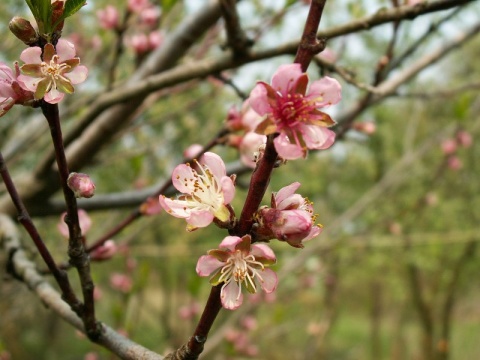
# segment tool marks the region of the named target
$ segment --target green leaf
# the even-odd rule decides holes
[[[78,11],[85,5],[86,5],[86,0],[66,0],[65,4],[64,11],[62,18],[62,20],[68,17],[69,17]]]
[[[173,6],[177,3],[177,0],[162,0],[160,1],[161,5],[162,11],[164,14],[169,12]]]

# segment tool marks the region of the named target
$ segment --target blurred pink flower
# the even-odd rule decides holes
[[[133,12],[139,13],[145,9],[150,6],[149,0],[128,0],[128,9]]]
[[[185,218],[187,222],[187,230],[192,231],[200,227],[207,227],[215,218],[224,223],[230,220],[231,215],[227,206],[233,199],[235,192],[234,184],[232,179],[226,175],[226,169],[223,160],[216,154],[207,151],[203,156],[200,162],[195,160],[193,161],[198,165],[198,170],[193,169],[189,164],[181,164],[174,169],[172,176],[172,181],[175,188],[183,194],[176,199],[171,199],[161,195],[159,199],[161,205],[170,215],[180,218]]]
[[[155,215],[161,212],[162,208],[157,198],[155,197],[149,197],[141,204],[140,208],[140,212],[145,215]]]
[[[159,8],[155,6],[149,6],[140,12],[140,17],[142,24],[144,24],[150,27],[154,27],[158,25],[157,24],[161,14],[161,12]]]
[[[90,230],[92,223],[90,218],[86,211],[82,209],[78,209],[78,215],[80,227],[82,232],[82,235],[84,235]],[[60,216],[60,221],[57,225],[57,227],[59,231],[64,237],[68,239],[69,238],[69,234],[68,227],[64,220],[66,215],[66,211]]]
[[[455,139],[447,139],[443,141],[441,145],[442,150],[445,155],[449,155],[455,153],[457,149],[457,144]]]
[[[453,156],[449,156],[447,162],[448,166],[451,170],[456,171],[462,168],[463,166],[463,164],[459,157],[452,155]]]
[[[133,286],[133,282],[130,276],[125,274],[119,273],[112,273],[110,277],[110,284],[112,288],[121,292],[125,293],[129,293],[131,290]]]
[[[469,148],[472,145],[473,141],[472,136],[467,131],[461,130],[457,132],[456,137],[458,142],[461,146],[465,148]]]
[[[118,252],[118,248],[114,240],[110,239],[105,242],[105,243],[94,250],[90,253],[90,257],[93,259],[98,260],[107,260],[111,258]]]
[[[254,330],[258,327],[258,323],[256,318],[254,316],[248,315],[239,320],[244,329],[250,331]]]
[[[337,60],[337,56],[335,52],[330,48],[325,48],[318,56],[326,61],[333,63]]]
[[[42,58],[42,49],[36,46],[28,48],[21,53],[20,58],[25,64],[20,69],[22,73],[18,78],[23,84],[25,89],[34,92],[34,98],[37,100],[44,98],[45,101],[53,104],[57,103],[63,99],[65,93],[71,94],[75,91],[73,85],[84,82],[88,73],[88,69],[84,66],[80,65],[80,59],[74,55],[76,53],[74,45],[68,41],[60,39],[55,47],[49,43],[45,45]]]
[[[110,30],[118,28],[119,24],[119,19],[120,17],[119,12],[115,6],[111,5],[107,5],[104,9],[101,9],[96,12],[98,20],[99,20],[100,27],[107,30]]]
[[[370,121],[365,121],[363,122],[355,122],[353,125],[353,129],[367,135],[371,135],[375,133],[376,131],[376,125],[374,122]]]
[[[29,91],[23,90],[23,85],[18,81],[18,77],[20,73],[17,63],[15,66],[15,73],[4,63],[0,61],[0,117],[4,115],[15,104],[24,104],[30,102],[33,98],[33,93]]]
[[[310,201],[295,192],[301,184],[297,182],[283,188],[276,193],[272,194],[271,207],[265,207],[260,208],[257,215],[258,225],[256,232],[259,238],[267,240],[273,238],[286,242],[294,247],[300,248],[304,247],[303,242],[310,240],[320,234],[322,229],[319,225],[315,225],[316,215],[313,214],[313,207]]]
[[[183,154],[184,158],[188,159],[197,157],[199,153],[203,150],[203,146],[199,144],[192,144],[184,150]]]
[[[258,134],[254,132],[248,132],[242,137],[239,145],[240,159],[243,164],[251,168],[255,168],[257,159],[256,160],[256,155],[261,147],[266,143],[266,136]]]
[[[153,50],[161,46],[163,42],[164,38],[164,36],[162,32],[160,31],[152,31],[148,36],[149,46],[150,50]]]
[[[184,320],[188,320],[192,319],[197,315],[199,314],[201,310],[200,305],[198,302],[192,302],[191,304],[187,305],[181,306],[178,311],[180,318]]]
[[[303,73],[299,64],[281,65],[272,77],[271,85],[264,82],[257,83],[250,95],[250,106],[259,114],[265,118],[256,129],[257,133],[267,135],[275,133],[279,133],[274,142],[275,148],[280,156],[287,161],[307,156],[307,149],[325,149],[331,146],[335,139],[335,133],[326,128],[335,124],[328,114],[322,112],[317,108],[324,108],[339,102],[341,98],[341,86],[334,78],[325,77],[312,83],[307,93],[308,75]]]
[[[146,34],[140,33],[142,34],[136,34],[131,36],[130,38],[126,40],[128,46],[129,46],[138,54],[142,54],[150,50],[150,44],[148,36]]]
[[[270,293],[274,291],[277,285],[278,279],[276,273],[266,267],[272,265],[276,262],[276,258],[272,250],[266,244],[251,244],[251,239],[250,235],[246,235],[241,238],[236,236],[229,236],[225,237],[216,250],[210,250],[207,255],[202,256],[198,261],[196,269],[198,275],[204,277],[211,276],[210,282],[213,286],[223,283],[221,290],[221,301],[224,308],[232,310],[237,309],[241,304],[243,300],[242,289],[242,285],[251,293],[257,293],[257,282],[265,292]]]

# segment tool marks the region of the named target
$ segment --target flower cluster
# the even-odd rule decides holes
[[[295,192],[301,184],[296,182],[283,188],[276,193],[272,194],[271,203],[271,207],[264,206],[260,208],[257,214],[257,222],[256,235],[259,240],[269,240],[273,238],[286,242],[293,247],[304,248],[303,242],[310,240],[320,234],[322,229],[319,225],[315,225],[316,215],[313,214],[313,207],[310,201]]]
[[[227,206],[233,199],[235,192],[234,182],[231,177],[227,177],[224,161],[216,154],[207,151],[202,157],[200,161],[194,160],[197,169],[195,169],[189,164],[181,164],[174,169],[172,176],[172,181],[175,188],[184,194],[175,199],[168,198],[162,195],[160,196],[159,200],[162,207],[173,216],[181,218],[185,218],[188,224],[187,230],[192,231],[200,227],[208,226],[215,219],[221,223],[229,223],[231,215]]]
[[[281,65],[272,77],[271,85],[261,81],[255,86],[250,95],[250,106],[265,119],[255,128],[257,133],[267,135],[278,133],[274,141],[275,149],[283,159],[290,160],[306,157],[308,149],[325,149],[331,146],[335,139],[335,133],[326,128],[335,124],[329,115],[319,110],[339,102],[341,98],[341,86],[334,78],[325,77],[312,83],[307,92],[308,75],[303,73],[299,64]]]
[[[232,310],[236,309],[243,303],[242,287],[244,287],[251,293],[257,293],[258,285],[267,293],[273,292],[276,288],[278,281],[276,273],[266,267],[275,264],[276,258],[272,250],[266,244],[251,244],[251,239],[250,235],[246,235],[241,238],[236,236],[226,236],[219,245],[219,249],[210,250],[207,255],[202,256],[198,261],[196,269],[198,275],[204,277],[211,276],[210,281],[211,285],[218,285],[223,283],[220,296],[223,307]]]

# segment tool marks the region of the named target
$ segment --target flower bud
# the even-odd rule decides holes
[[[99,260],[107,260],[111,258],[117,253],[118,249],[117,245],[114,241],[110,239],[111,240],[107,240],[104,244],[92,251],[90,255],[92,259]]]
[[[38,34],[29,21],[23,18],[19,17],[14,17],[9,24],[9,28],[12,33],[19,39],[29,46],[33,45],[37,42],[39,37]]]
[[[67,184],[70,189],[74,192],[76,198],[89,198],[93,196],[95,191],[95,185],[88,175],[83,173],[78,173],[72,172],[69,176],[67,180]]]

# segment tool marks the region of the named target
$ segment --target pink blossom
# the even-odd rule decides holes
[[[199,314],[201,310],[200,305],[198,302],[194,302],[189,305],[187,305],[180,307],[178,311],[180,318],[184,320],[188,320],[192,319],[197,315]]]
[[[449,155],[455,153],[457,149],[457,144],[455,139],[447,139],[443,141],[441,145],[442,150],[445,155]]]
[[[259,239],[267,240],[273,238],[286,242],[294,247],[300,248],[304,247],[303,242],[310,240],[320,234],[322,230],[321,225],[315,225],[316,215],[313,214],[313,203],[295,192],[301,184],[296,182],[283,188],[277,193],[272,194],[271,207],[264,206],[260,208],[257,215],[258,225],[256,232]]]
[[[308,75],[303,73],[299,64],[281,65],[273,76],[271,85],[264,82],[257,83],[250,95],[250,106],[259,114],[265,118],[256,129],[257,133],[266,135],[279,133],[274,142],[275,148],[280,156],[287,161],[307,156],[307,149],[325,149],[331,146],[335,139],[335,133],[326,128],[335,124],[329,115],[317,109],[330,106],[339,102],[341,98],[341,86],[335,79],[327,77],[314,81],[307,93]]]
[[[171,199],[161,195],[159,199],[161,206],[169,213],[173,216],[180,218],[185,218],[187,222],[187,230],[192,231],[198,228],[207,226],[215,219],[223,223],[230,221],[231,214],[227,206],[233,199],[235,192],[234,184],[232,179],[226,175],[226,169],[223,160],[217,155],[210,152],[206,152],[200,161],[193,160],[198,167],[196,171],[190,164],[181,164],[174,169],[172,176],[172,181],[175,188],[183,194],[176,199]]]
[[[333,63],[335,63],[337,59],[337,55],[336,54],[332,49],[327,47],[327,48],[324,49],[318,56],[326,61]]]
[[[34,98],[37,100],[44,98],[45,101],[53,104],[57,103],[63,99],[65,93],[71,94],[75,91],[73,85],[81,83],[86,79],[88,71],[87,67],[80,65],[80,59],[74,55],[76,53],[74,45],[68,41],[60,39],[55,47],[49,43],[45,45],[42,58],[42,49],[36,46],[28,48],[21,53],[20,58],[25,64],[20,69],[22,73],[18,78],[24,85],[24,89],[34,92]]]
[[[245,330],[251,331],[255,330],[258,326],[257,320],[254,316],[248,315],[241,319],[241,324]]]
[[[367,135],[371,135],[375,133],[376,131],[376,125],[374,122],[370,121],[366,121],[364,122],[355,122],[353,125],[353,129],[357,130],[358,131]]]
[[[157,24],[161,13],[159,8],[155,6],[151,6],[146,8],[140,12],[140,17],[142,24],[144,24],[150,27],[155,27]]]
[[[243,130],[247,132],[254,131],[258,125],[262,122],[262,117],[257,114],[250,106],[249,98],[243,102],[241,109],[239,110],[234,106],[229,109],[227,116],[226,125],[229,130],[234,131],[238,131]]]
[[[153,50],[161,46],[163,42],[164,38],[164,36],[162,32],[160,31],[152,31],[148,36],[148,38],[150,50]]]
[[[67,182],[68,187],[73,191],[76,198],[90,198],[94,195],[95,191],[95,185],[91,179],[88,174],[72,172],[69,175]]]
[[[456,171],[462,168],[463,166],[463,164],[459,157],[452,155],[453,156],[449,156],[447,162],[448,166],[451,170]]]
[[[272,250],[265,244],[251,244],[251,239],[250,235],[246,235],[241,238],[236,236],[226,236],[219,245],[219,249],[210,250],[207,255],[202,256],[198,261],[196,269],[198,275],[204,277],[211,276],[210,281],[213,286],[223,283],[220,294],[222,306],[227,309],[233,310],[238,308],[243,301],[242,288],[243,285],[250,293],[256,293],[258,284],[267,293],[273,292],[276,288],[278,281],[276,273],[266,267],[272,265],[276,262],[276,258]]]
[[[108,5],[103,9],[101,9],[97,11],[97,17],[99,21],[100,26],[104,29],[109,30],[118,28],[119,24],[119,13],[116,7],[112,5]]]
[[[18,80],[19,72],[18,64],[15,68],[15,73],[4,63],[0,61],[0,117],[4,115],[15,104],[26,104],[33,99],[33,93],[22,88],[23,84]]]
[[[145,9],[150,6],[149,1],[150,0],[128,0],[128,9],[133,12],[138,13],[139,13]]]
[[[461,146],[465,148],[469,148],[472,145],[473,141],[472,137],[467,131],[461,130],[457,132],[456,137],[458,142]]]
[[[129,293],[131,290],[133,286],[133,282],[130,276],[125,274],[119,273],[113,273],[110,277],[110,284],[112,288],[121,292],[125,293]]]
[[[138,54],[142,54],[150,50],[150,44],[147,35],[142,33],[143,34],[137,34],[133,35],[127,40],[127,44]]]
[[[184,158],[188,159],[197,157],[202,151],[203,150],[203,146],[199,144],[192,144],[184,150],[183,154]]]
[[[118,249],[118,248],[114,240],[110,239],[109,239],[102,245],[93,250],[90,255],[92,259],[99,260],[107,260],[111,258],[117,253]]]
[[[78,209],[78,213],[79,223],[83,236],[84,235],[90,230],[92,223],[91,219],[86,211],[82,209]],[[65,211],[61,216],[60,221],[57,225],[57,227],[59,231],[64,237],[68,239],[69,237],[69,232],[67,224],[65,222],[65,217],[67,213]]]

